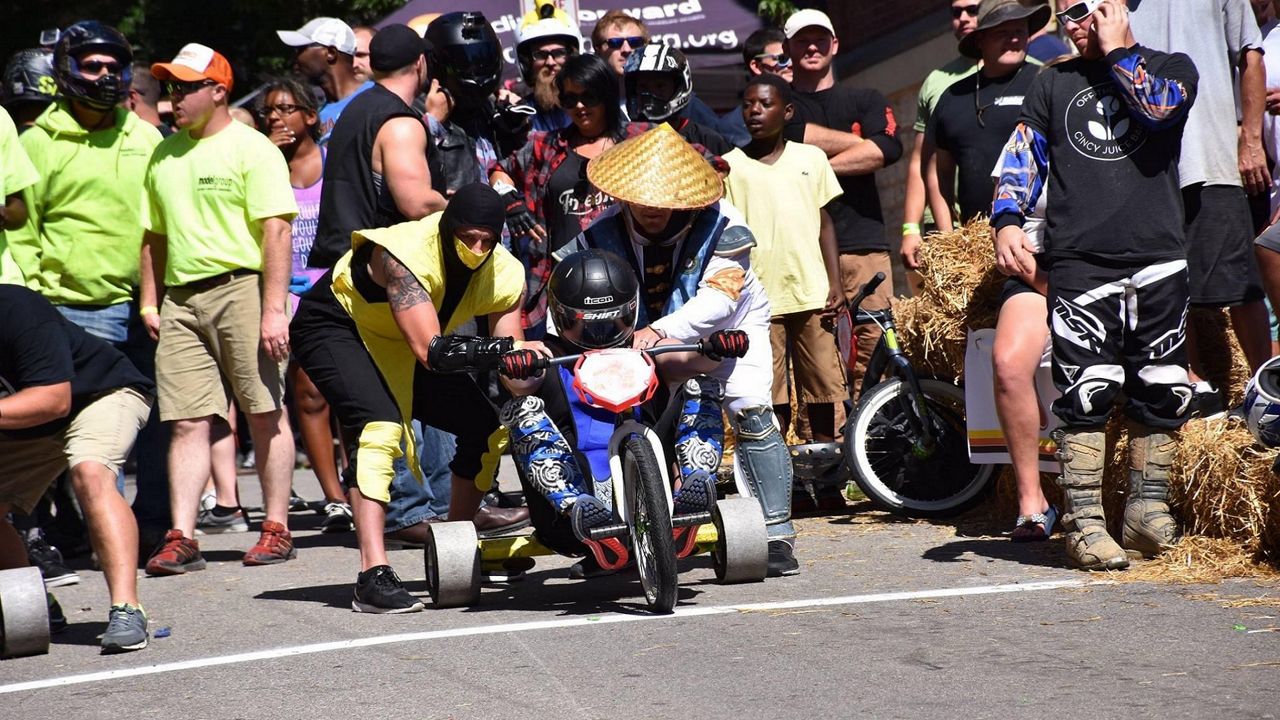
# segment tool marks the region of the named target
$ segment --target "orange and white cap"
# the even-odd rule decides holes
[[[162,81],[173,79],[185,82],[194,82],[204,80],[209,80],[225,86],[229,93],[233,86],[233,74],[230,64],[224,56],[208,47],[197,43],[189,43],[183,47],[170,63],[156,63],[151,66],[152,75]]]

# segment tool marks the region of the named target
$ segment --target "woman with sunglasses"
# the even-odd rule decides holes
[[[555,79],[561,106],[570,115],[571,125],[561,130],[532,133],[525,146],[500,163],[490,177],[493,187],[501,193],[507,206],[507,225],[514,242],[514,249],[526,268],[526,296],[521,314],[527,337],[540,338],[544,330],[546,310],[546,282],[551,270],[550,254],[574,238],[614,201],[592,185],[585,174],[588,161],[623,140],[640,134],[651,128],[652,124],[627,122],[622,118],[617,78],[604,59],[591,55],[571,57]],[[711,156],[707,159],[721,172],[727,173],[727,166],[718,156]],[[707,157],[705,148],[696,146]]]
[[[321,193],[325,153],[317,141],[320,134],[319,114],[315,96],[297,80],[282,78],[270,81],[263,90],[257,112],[263,130],[284,155],[289,167],[290,181],[300,212],[292,221],[292,265],[289,291],[292,310],[296,311],[299,297],[326,271],[307,267],[307,260],[315,240]],[[325,496],[324,517],[320,531],[328,533],[349,531],[352,527],[352,513],[338,479],[329,406],[320,392],[295,360],[291,360],[287,370],[305,452]]]

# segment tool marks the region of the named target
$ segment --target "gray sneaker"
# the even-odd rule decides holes
[[[147,617],[141,607],[118,603],[110,608],[108,625],[101,642],[103,654],[116,653],[144,649],[148,643]]]
[[[248,531],[248,524],[244,512],[240,509],[229,515],[216,515],[213,509],[199,511],[197,519],[196,536],[230,533],[242,533]]]

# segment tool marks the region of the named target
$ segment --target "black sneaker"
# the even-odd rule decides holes
[[[593,554],[589,553],[579,561],[570,566],[568,573],[569,579],[589,579],[616,574],[618,571],[604,568],[597,562]]]
[[[77,573],[66,566],[59,550],[48,543],[44,536],[37,529],[27,533],[22,533],[30,563],[40,569],[45,585],[50,588],[77,584],[81,581]]]
[[[51,633],[57,633],[66,629],[68,622],[60,605],[54,596],[50,593],[46,592],[49,623]]]
[[[291,488],[290,492],[289,507],[289,512],[303,512],[312,510],[310,503],[301,497]]]
[[[357,612],[381,614],[400,614],[420,611],[424,609],[424,604],[408,593],[395,572],[389,565],[379,565],[358,574],[351,608]]]
[[[798,561],[795,559],[792,544],[784,540],[770,540],[768,544],[768,577],[776,577],[797,575],[800,571]]]

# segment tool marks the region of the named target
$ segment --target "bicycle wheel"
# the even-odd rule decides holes
[[[647,603],[655,612],[668,613],[674,608],[677,592],[677,570],[671,518],[659,465],[652,448],[645,439],[633,434],[625,442],[622,449],[622,469],[628,504],[630,532],[635,561]]]
[[[874,387],[864,395],[850,419],[845,434],[845,449],[856,483],[875,504],[893,513],[914,517],[943,517],[958,514],[978,503],[994,477],[996,465],[973,465],[969,460],[963,391],[955,385],[932,379],[921,379],[920,383],[936,442],[933,447],[925,447],[910,421],[913,410],[908,386],[898,378]]]

